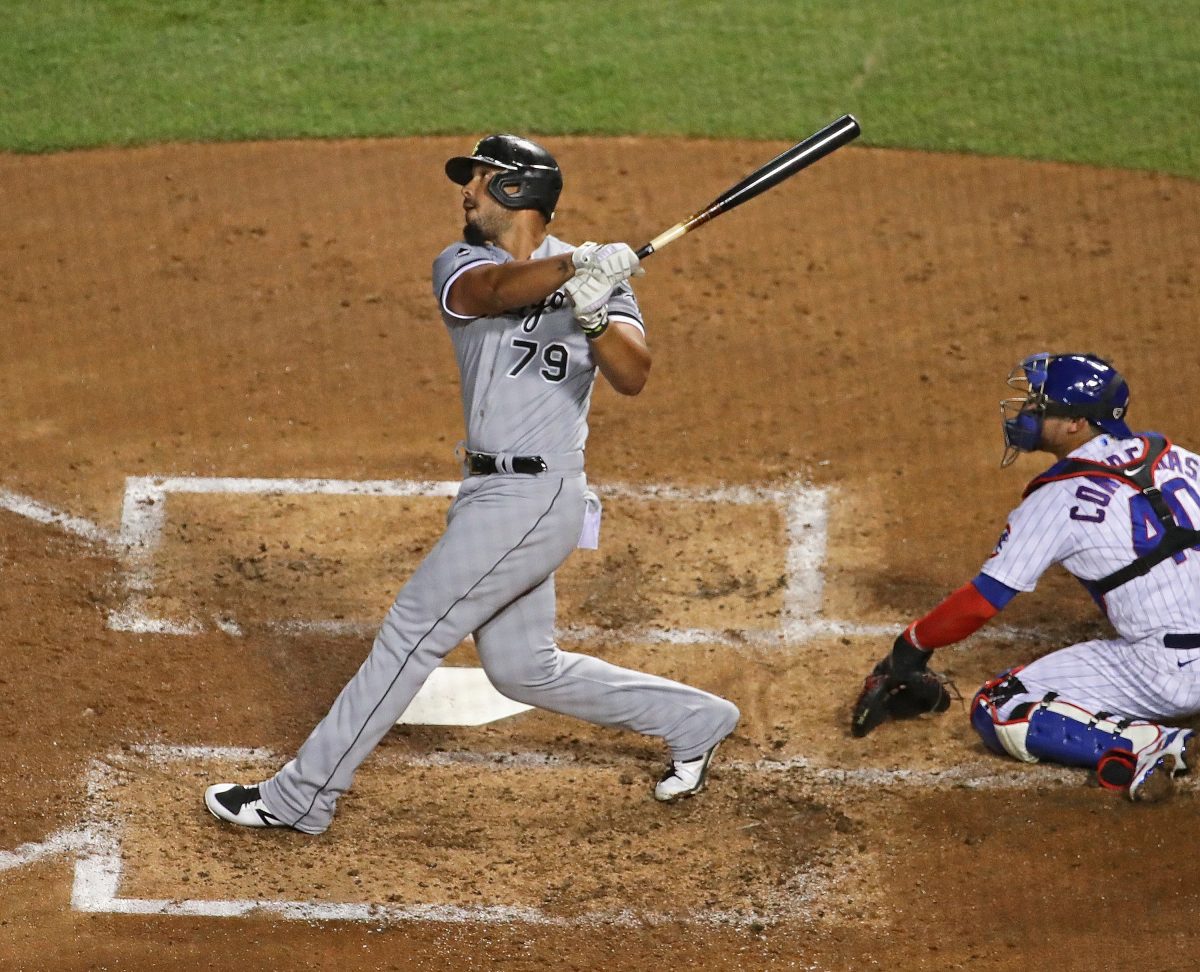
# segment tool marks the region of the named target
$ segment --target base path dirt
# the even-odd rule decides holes
[[[0,159],[0,401],[0,785],[0,967],[18,969],[599,969],[1010,970],[1014,968],[1193,970],[1200,940],[1195,783],[1164,806],[1137,807],[1089,784],[1086,773],[1002,761],[978,744],[962,708],[851,739],[847,715],[861,678],[904,624],[977,572],[1038,459],[1000,471],[999,402],[1010,365],[1034,350],[1088,350],[1114,359],[1133,387],[1132,424],[1200,445],[1200,398],[1190,388],[1200,304],[1200,184],[1155,174],[851,147],[651,257],[636,287],[656,360],[645,393],[627,400],[598,384],[590,425],[588,476],[606,501],[601,549],[574,555],[558,576],[563,646],[687,681],[735,699],[744,719],[719,754],[708,791],[683,805],[658,806],[649,794],[665,757],[658,742],[533,711],[477,727],[399,726],[364,766],[326,836],[234,831],[206,815],[200,794],[216,778],[260,778],[293,753],[369,649],[375,623],[440,531],[462,426],[453,356],[430,291],[431,260],[461,229],[457,195],[441,168],[469,139],[168,146]],[[567,183],[553,230],[567,240],[649,240],[787,145],[679,140],[548,138]],[[1106,630],[1088,597],[1056,572],[1005,612],[1003,623],[940,656],[964,695],[1003,668]],[[477,663],[467,643],[446,664]]]

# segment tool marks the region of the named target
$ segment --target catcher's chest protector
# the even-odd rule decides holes
[[[1117,466],[1085,459],[1065,459],[1031,481],[1023,493],[1023,499],[1048,483],[1076,477],[1101,477],[1127,484],[1140,492],[1150,506],[1163,528],[1163,537],[1154,549],[1137,557],[1124,567],[1097,581],[1089,581],[1087,587],[1102,596],[1126,583],[1149,572],[1156,565],[1190,547],[1200,544],[1200,530],[1180,526],[1160,491],[1154,484],[1154,472],[1163,458],[1171,450],[1171,443],[1165,437],[1152,433],[1138,437],[1144,442],[1143,457]]]

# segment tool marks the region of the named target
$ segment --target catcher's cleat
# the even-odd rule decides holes
[[[1182,730],[1173,734],[1165,747],[1165,751],[1175,756],[1176,760],[1174,775],[1180,775],[1195,769],[1200,769],[1200,732],[1193,730]]]
[[[1139,757],[1128,792],[1131,800],[1146,802],[1160,802],[1169,798],[1175,791],[1173,776],[1176,763],[1175,757],[1168,753],[1158,752]]]
[[[673,761],[657,784],[654,791],[655,799],[665,803],[688,797],[700,792],[705,786],[710,763],[718,745],[714,745],[699,758],[685,762]]]
[[[1133,780],[1129,785],[1129,799],[1136,800],[1146,803],[1158,803],[1170,797],[1175,791],[1175,780],[1170,778],[1175,772],[1175,758],[1168,751],[1139,757],[1138,764],[1134,769]]]
[[[230,783],[212,785],[205,791],[205,804],[210,813],[217,819],[242,826],[258,828],[277,827],[290,827],[267,809],[261,799],[258,785],[248,787]]]
[[[1161,802],[1171,797],[1175,790],[1174,773],[1186,771],[1184,761],[1190,748],[1193,758],[1200,756],[1200,746],[1188,737],[1189,731],[1173,730],[1158,743],[1136,755],[1124,749],[1111,750],[1102,756],[1097,766],[1097,780],[1103,788],[1126,792],[1131,800],[1138,802]]]

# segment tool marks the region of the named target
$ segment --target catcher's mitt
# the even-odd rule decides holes
[[[853,709],[850,732],[856,737],[865,736],[888,718],[905,719],[928,713],[941,713],[949,707],[954,686],[944,675],[926,669],[929,653],[915,648],[901,634],[896,640],[891,654],[876,664],[871,674],[867,676]]]

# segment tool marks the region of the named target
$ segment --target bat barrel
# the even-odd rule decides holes
[[[763,165],[719,196],[705,209],[667,230],[636,251],[638,258],[643,259],[714,217],[730,210],[769,189],[858,137],[862,130],[854,115],[846,114]]]
[[[858,137],[861,131],[858,121],[848,113],[761,166],[743,180],[731,187],[715,200],[713,205],[723,211],[730,209],[764,192]]]

